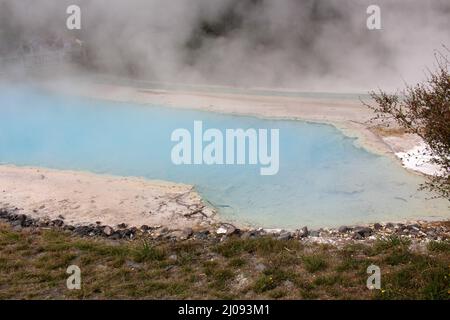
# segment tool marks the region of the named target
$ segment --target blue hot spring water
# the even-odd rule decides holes
[[[417,190],[422,178],[408,172],[392,159],[374,154],[356,146],[353,139],[345,136],[333,126],[296,121],[268,120],[252,117],[238,116],[126,103],[118,103],[51,94],[28,88],[1,87],[0,92],[0,163],[86,171],[126,176],[136,176],[192,184],[207,202],[218,209],[222,219],[246,224],[268,227],[296,228],[306,225],[314,227],[381,221],[390,221],[428,216],[450,216],[448,202],[444,200],[426,200],[430,195]],[[194,120],[202,120],[204,128],[217,128],[223,132],[228,128],[280,129],[280,166],[278,174],[273,176],[260,176],[259,165],[174,165],[171,160],[171,150],[175,143],[170,140],[171,132],[178,128],[192,129]]]

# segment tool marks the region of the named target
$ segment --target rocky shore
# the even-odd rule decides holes
[[[342,246],[352,242],[358,242],[362,241],[369,242],[381,238],[386,238],[392,236],[402,236],[418,242],[426,242],[434,240],[441,241],[450,240],[450,221],[417,221],[405,223],[378,223],[361,226],[342,226],[338,228],[321,228],[317,230],[310,230],[306,227],[293,231],[275,229],[251,228],[241,229],[229,223],[217,223],[201,228],[194,229],[189,227],[181,229],[171,229],[158,225],[143,225],[139,227],[130,227],[124,223],[114,226],[104,225],[99,222],[87,225],[72,225],[65,222],[64,217],[60,216],[56,219],[34,218],[21,212],[17,209],[8,209],[2,208],[0,212],[0,220],[10,223],[14,229],[19,230],[24,228],[39,229],[58,229],[73,233],[75,235],[86,237],[101,237],[113,240],[145,238],[155,240],[163,240],[184,241],[192,239],[199,240],[206,240],[218,242],[231,238],[238,238],[245,239],[269,236],[279,240],[297,239],[306,243],[321,243]]]

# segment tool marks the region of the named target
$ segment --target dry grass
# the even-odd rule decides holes
[[[81,238],[65,232],[53,230],[27,230],[15,231],[8,225],[0,223],[0,298],[7,299],[67,298],[72,299],[106,299],[110,298],[143,299],[197,298],[202,299],[255,299],[259,298],[272,299],[448,299],[450,286],[449,278],[450,250],[448,243],[430,243],[426,254],[409,251],[409,241],[395,238],[376,242],[372,245],[358,244],[339,249],[330,246],[312,245],[304,246],[297,240],[282,241],[266,238],[243,240],[234,238],[222,243],[194,241],[157,243],[138,240],[128,242]],[[366,287],[366,267],[371,264],[377,264],[382,270],[382,290],[369,291]],[[72,264],[78,265],[82,272],[82,290],[68,290],[66,286],[66,268]]]

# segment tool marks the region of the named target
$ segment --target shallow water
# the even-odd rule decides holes
[[[271,120],[151,106],[111,102],[53,95],[30,89],[0,87],[0,163],[39,166],[61,169],[85,170],[99,173],[150,178],[193,184],[203,197],[219,210],[222,217],[227,220],[267,227],[295,228],[307,225],[312,227],[399,220],[427,216],[450,216],[448,201],[424,200],[430,195],[416,189],[423,179],[408,172],[392,159],[373,154],[355,146],[354,139],[348,138],[332,126],[297,121]],[[202,120],[205,128],[217,128],[223,131],[227,128],[248,128],[265,129],[278,128],[280,132],[280,170],[276,176],[260,176],[259,165],[187,165],[177,166],[172,163],[170,156],[174,143],[170,139],[172,131],[178,128],[192,129],[194,120]]]

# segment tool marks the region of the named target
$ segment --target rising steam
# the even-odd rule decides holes
[[[424,68],[433,64],[433,50],[449,44],[450,16],[450,2],[446,0],[425,1],[421,0],[383,1],[351,0],[119,0],[0,0],[0,56],[11,56],[25,43],[39,39],[44,42],[53,37],[76,38],[82,40],[87,52],[90,70],[128,77],[169,82],[294,88],[302,90],[347,91],[367,90],[376,87],[395,88],[402,86],[403,81],[412,82],[422,79]],[[79,32],[65,29],[66,9],[69,4],[78,4],[82,10],[82,28]],[[366,25],[366,9],[371,3],[381,6],[382,30],[367,30]]]

